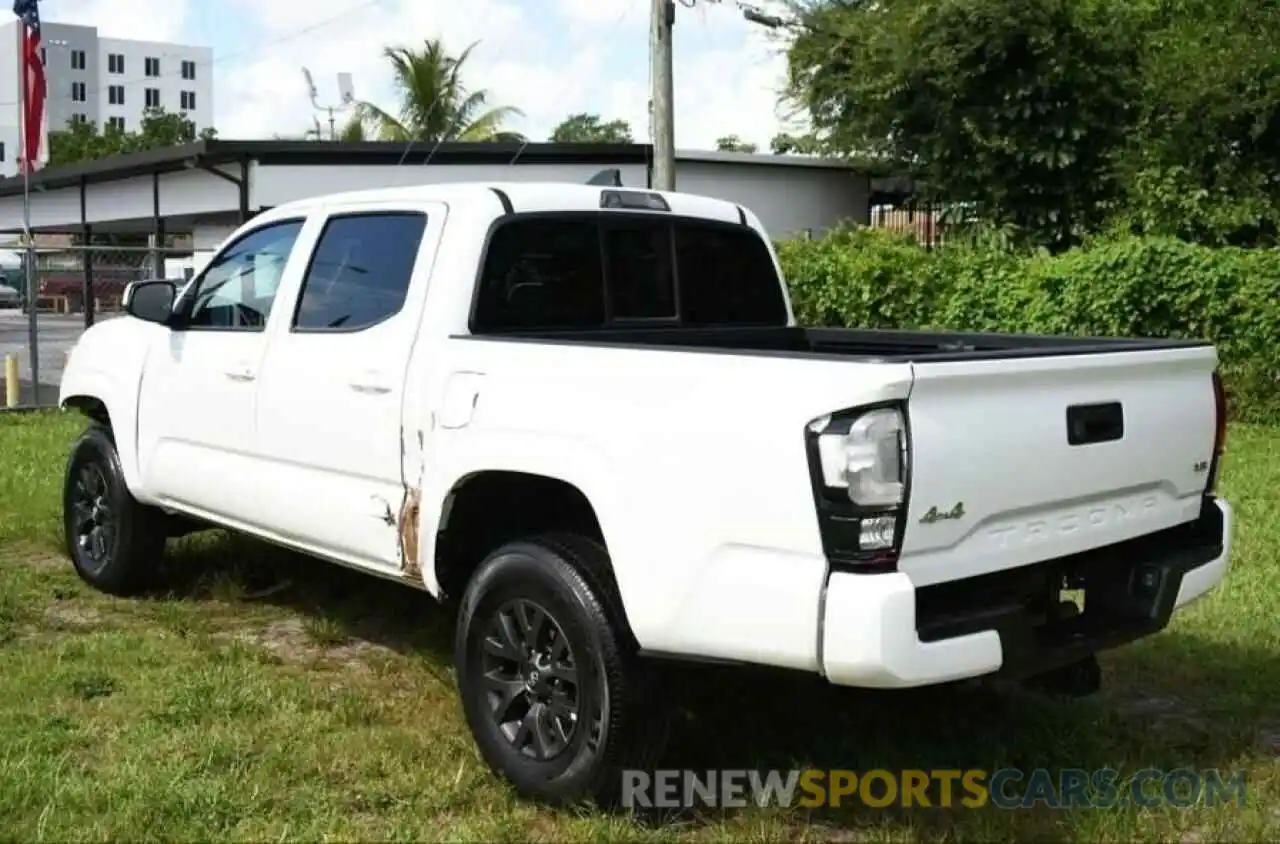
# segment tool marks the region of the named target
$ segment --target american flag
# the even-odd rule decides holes
[[[22,26],[20,59],[22,67],[22,122],[25,137],[21,139],[20,164],[27,173],[45,166],[48,160],[46,111],[47,83],[44,64],[41,58],[41,27],[37,0],[14,0],[13,11],[19,18]]]

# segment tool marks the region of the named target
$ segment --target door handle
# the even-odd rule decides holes
[[[228,379],[239,382],[250,382],[255,380],[255,375],[248,367],[238,369],[228,370],[224,373]]]
[[[391,387],[386,383],[386,379],[381,372],[374,370],[365,370],[353,378],[349,383],[349,387],[354,391],[365,394],[385,394],[391,392]]]

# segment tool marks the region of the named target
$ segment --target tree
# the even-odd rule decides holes
[[[139,129],[135,136],[135,143],[138,149],[147,149],[185,144],[198,140],[213,140],[217,135],[216,129],[209,127],[203,130],[197,131],[194,122],[181,113],[167,111],[160,107],[155,107],[144,110]]]
[[[716,148],[720,151],[748,153],[755,153],[758,149],[756,145],[742,140],[737,135],[731,134],[716,139]]]
[[[216,130],[211,127],[197,131],[194,122],[181,113],[168,112],[161,107],[145,109],[138,131],[123,131],[109,123],[100,130],[94,122],[70,120],[65,129],[50,131],[49,136],[50,167],[98,159],[110,155],[185,144],[199,139],[204,140],[216,138]]]
[[[364,137],[367,133],[383,140],[410,141],[520,141],[523,135],[503,129],[504,120],[524,114],[518,109],[508,106],[488,107],[488,92],[481,90],[471,91],[463,84],[462,69],[477,41],[456,56],[450,55],[439,39],[427,39],[420,50],[404,47],[386,47],[382,54],[392,65],[398,98],[398,114],[393,114],[372,103],[363,101],[357,104],[356,120],[360,123],[360,130],[345,127],[343,136]]]
[[[1210,244],[1264,245],[1274,243],[1280,230],[1280,56],[1273,47],[1280,39],[1280,8],[1268,0],[1144,0],[1142,7],[1141,114],[1118,157],[1117,171],[1125,192],[1115,221],[1130,231],[1170,235]]]
[[[608,143],[627,144],[633,142],[632,132],[629,123],[620,119],[604,122],[599,114],[579,113],[569,116],[553,129],[549,139],[552,143]]]
[[[1121,192],[1114,170],[1114,155],[1137,120],[1139,99],[1137,15],[1118,0],[952,0],[922,3],[917,0],[814,0],[799,11],[798,32],[788,50],[788,98],[808,111],[811,124],[835,152],[900,163],[948,200],[975,202],[993,222],[1011,224],[1043,244],[1064,248],[1098,227]]]
[[[818,155],[823,153],[823,146],[821,141],[812,134],[795,135],[788,133],[778,133],[772,138],[770,146],[774,154]]]
[[[360,119],[360,115],[356,114],[347,120],[338,130],[338,140],[347,143],[355,143],[367,140],[366,129],[364,122]]]

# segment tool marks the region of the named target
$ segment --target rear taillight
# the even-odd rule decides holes
[[[1224,451],[1227,433],[1227,408],[1224,384],[1219,371],[1215,370],[1212,379],[1215,402],[1215,434],[1213,450],[1206,487],[1206,494],[1210,495],[1215,492],[1221,457]]]
[[[834,568],[864,573],[895,570],[902,541],[904,517],[909,488],[909,436],[905,409],[898,403],[842,411],[811,421],[806,430],[806,448],[824,552]]]

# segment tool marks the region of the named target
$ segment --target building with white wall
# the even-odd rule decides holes
[[[194,122],[197,131],[213,125],[212,48],[165,43],[100,37],[96,27],[42,22],[42,42],[48,88],[46,111],[49,131],[63,129],[71,120],[91,120],[101,129],[112,123],[124,131],[138,130],[146,107],[161,107],[170,112],[182,113]],[[18,142],[18,83],[20,76],[20,24],[14,19],[0,26],[0,177],[17,174]]]
[[[47,168],[33,175],[30,208],[32,230],[39,233],[192,235],[195,250],[213,250],[238,224],[262,210],[303,198],[339,191],[450,182],[562,181],[584,183],[603,169],[617,169],[625,187],[651,187],[652,149],[649,145],[459,143],[406,145],[392,142],[260,141],[213,140],[123,155],[65,167]],[[845,221],[869,223],[873,180],[842,161],[793,156],[707,152],[677,152],[676,188],[749,206],[776,238],[816,235]],[[13,177],[0,181],[0,236],[22,230],[23,179]]]

